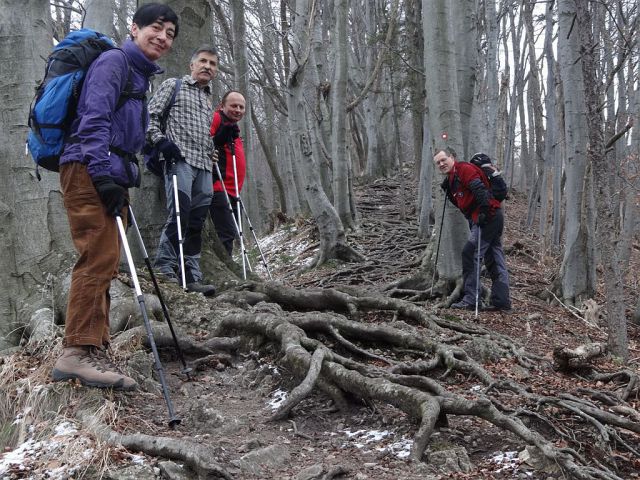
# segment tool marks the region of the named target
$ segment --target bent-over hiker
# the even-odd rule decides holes
[[[449,200],[458,207],[468,220],[471,228],[468,240],[462,250],[462,258],[464,289],[463,299],[451,305],[451,308],[474,309],[477,290],[481,286],[477,284],[479,262],[477,255],[483,259],[492,281],[490,303],[485,309],[496,310],[510,310],[509,279],[501,240],[504,224],[504,218],[500,202],[493,197],[488,182],[474,165],[458,161],[454,150],[448,147],[444,149],[437,149],[433,160],[436,167],[446,177],[441,185]],[[478,249],[478,235],[480,229],[480,246]]]

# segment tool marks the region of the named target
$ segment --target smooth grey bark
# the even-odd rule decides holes
[[[407,76],[409,95],[409,108],[411,119],[413,150],[413,158],[415,165],[415,172],[420,173],[423,159],[422,151],[424,126],[423,122],[425,105],[423,52],[424,44],[420,19],[422,14],[421,5],[421,0],[405,0],[406,24],[406,33],[407,39],[409,68]]]
[[[318,156],[323,159],[320,170],[322,184],[325,191],[330,198],[334,198],[335,206],[334,181],[334,158],[331,153],[333,147],[332,143],[333,113],[332,99],[334,94],[333,89],[335,85],[330,80],[332,74],[327,65],[327,56],[337,59],[342,55],[348,55],[348,50],[338,51],[337,40],[329,42],[327,33],[332,24],[331,8],[325,0],[318,3],[316,20],[313,24],[311,39],[312,46],[311,51],[312,61],[310,62],[307,80],[311,83],[309,92],[315,92],[314,102],[316,121],[313,126],[319,149]],[[335,64],[333,69],[334,75],[339,65]]]
[[[451,2],[447,0],[423,0],[423,29],[425,44],[430,46],[425,49],[425,73],[427,96],[428,119],[433,149],[447,145],[452,147],[458,152],[463,152],[463,144],[457,76],[456,49],[456,36],[453,27]],[[438,275],[441,280],[454,280],[461,276],[461,252],[468,233],[468,224],[460,212],[450,205],[444,211],[444,219],[439,256],[437,263]],[[439,191],[436,195],[436,220],[443,214],[443,197]],[[441,235],[436,229],[435,236]],[[435,254],[435,249],[430,250]]]
[[[92,29],[101,32],[110,37],[115,37],[114,19],[115,5],[115,0],[85,0],[85,11],[86,11],[83,23],[83,27]]]
[[[544,150],[543,143],[543,121],[542,102],[536,50],[535,45],[536,40],[534,31],[533,4],[529,2],[524,2],[521,14],[524,18],[526,38],[529,53],[528,58],[529,69],[527,94],[528,100],[528,129],[534,158],[532,184],[532,188],[528,191],[529,197],[529,206],[527,218],[527,224],[530,228],[534,222],[535,215],[539,204],[547,201],[545,164],[543,154]],[[540,232],[543,237],[546,226],[546,218],[540,218],[539,227]]]
[[[281,162],[277,152],[279,135],[276,135],[276,118],[274,101],[270,95],[263,93],[261,96],[264,122],[260,122],[256,114],[256,109],[252,108],[251,114],[258,139],[270,168],[277,189],[276,193],[280,210],[286,217],[298,208],[289,204],[283,179],[283,169],[280,166]],[[262,62],[262,68],[266,79],[275,79],[277,70],[276,60],[277,54],[277,37],[272,26],[275,20],[268,1],[260,0],[258,4],[258,18],[260,25],[261,38],[264,52],[264,58]],[[292,177],[285,177],[289,182]]]
[[[333,169],[333,185],[334,205],[344,227],[350,229],[356,229],[355,214],[351,209],[349,184],[350,178],[350,157],[347,145],[347,116],[346,105],[348,70],[348,49],[347,36],[348,0],[334,0],[334,11],[335,25],[333,39],[335,43],[335,71],[331,94],[332,119],[331,126],[331,153]]]
[[[293,21],[291,43],[292,63],[287,85],[288,89],[287,103],[289,132],[294,155],[305,181],[305,195],[319,231],[320,243],[319,251],[311,266],[317,266],[333,258],[348,260],[360,260],[363,258],[346,244],[346,238],[343,226],[337,213],[321,186],[317,160],[314,156],[314,140],[310,132],[304,98],[305,72],[310,56],[310,40],[308,32],[314,19],[311,13],[312,8],[308,0],[301,0],[296,3],[296,14]]]
[[[498,50],[498,29],[496,5],[495,0],[485,0],[485,10],[484,15],[486,27],[486,72],[485,77],[487,96],[486,95],[487,115],[486,131],[487,133],[487,144],[478,149],[473,149],[474,151],[479,150],[484,151],[492,158],[496,158],[497,132],[497,110],[499,103]],[[470,151],[469,154],[474,153]]]
[[[262,230],[268,219],[265,214],[267,203],[266,187],[263,176],[254,174],[259,170],[252,164],[258,160],[258,156],[253,157],[254,143],[251,125],[252,119],[251,113],[253,100],[250,88],[250,73],[247,40],[246,16],[244,2],[235,1],[229,3],[232,23],[231,27],[233,39],[234,85],[245,96],[246,104],[245,114],[240,124],[246,159],[246,178],[242,193],[242,198],[248,213],[256,229]]]
[[[423,124],[424,126],[422,140],[422,159],[419,179],[418,208],[418,236],[424,239],[429,238],[432,230],[430,220],[432,212],[434,209],[432,193],[432,189],[434,170],[432,150],[432,144],[430,134],[430,129],[426,128],[428,124],[428,114],[426,110],[423,114]]]
[[[606,320],[609,352],[626,362],[629,358],[628,339],[624,300],[624,276],[618,246],[620,238],[616,220],[618,208],[615,204],[607,175],[595,175],[596,202],[598,218],[597,238],[601,251],[607,315]],[[604,118],[601,104],[604,99],[597,73],[599,71],[598,50],[593,48],[594,40],[592,18],[589,2],[585,0],[576,0],[576,27],[581,53],[581,64],[584,81],[585,104],[587,109],[588,143],[588,157],[595,172],[606,172],[608,167],[606,157],[604,131]]]
[[[27,120],[36,85],[43,78],[46,59],[52,48],[52,32],[49,2],[42,0],[0,0],[0,63],[2,67],[2,81],[0,85],[0,96],[3,100],[0,119],[0,240],[4,252],[0,260],[0,349],[16,343],[20,332],[16,328],[28,323],[31,316],[39,308],[48,307],[53,311],[52,288],[57,280],[53,275],[67,267],[73,261],[73,249],[68,232],[68,225],[62,204],[62,198],[57,174],[41,170],[43,181],[37,181],[34,163],[30,156],[25,156],[25,142],[27,135]]]
[[[484,76],[478,51],[480,44],[476,22],[476,5],[474,0],[455,0],[450,3],[451,14],[449,20],[452,24],[452,35],[455,39],[455,51],[456,79],[459,101],[458,109],[459,113],[463,148],[456,150],[461,159],[467,159],[472,150],[476,151],[485,149],[487,145],[486,136],[486,99],[478,100],[478,90]]]
[[[640,127],[637,126],[633,129],[631,137],[632,141],[630,150],[632,155],[635,155],[635,158],[640,158]],[[640,115],[640,85],[635,86],[635,92],[633,97],[633,101],[630,107],[633,115],[635,119],[638,119]],[[639,295],[635,309],[634,318],[635,323],[640,324],[640,297]],[[635,186],[637,187],[640,181],[636,179]],[[633,88],[631,85],[629,90],[633,92]],[[637,220],[636,218],[635,224],[637,224]],[[635,196],[635,193],[630,194]],[[633,203],[634,199],[631,200]]]
[[[542,242],[542,248],[547,248],[548,242],[546,236],[547,231],[546,227],[548,220],[548,209],[549,205],[547,191],[547,179],[557,161],[555,157],[557,153],[556,144],[556,77],[554,69],[555,61],[553,50],[553,37],[554,33],[553,22],[553,4],[549,3],[547,6],[545,26],[545,34],[544,53],[546,60],[546,92],[545,99],[546,127],[544,131],[544,155],[542,160],[543,168],[542,176],[543,174],[540,217],[540,227],[539,231]],[[552,205],[559,205],[552,196]]]
[[[310,107],[306,110],[312,113],[315,120],[311,124],[311,129],[314,140],[313,145],[316,150],[314,154],[319,161],[319,170],[323,188],[329,198],[334,198],[333,189],[333,160],[331,154],[332,144],[332,122],[331,99],[333,95],[331,82],[326,77],[325,66],[327,53],[327,49],[335,49],[335,41],[330,44],[324,37],[325,28],[322,24],[326,16],[322,14],[329,8],[321,1],[314,11],[315,17],[310,38],[311,43],[310,56],[305,77],[306,88],[305,95],[308,99]],[[320,6],[324,7],[321,11]],[[336,55],[334,51],[332,56]]]
[[[365,57],[365,77],[372,78],[373,83],[372,90],[362,101],[364,111],[365,127],[367,142],[367,161],[365,175],[371,178],[376,178],[385,174],[389,169],[389,156],[386,152],[380,127],[383,100],[378,92],[381,80],[379,75],[373,76],[376,66],[376,62],[385,51],[374,44],[369,46],[366,50]],[[365,2],[365,21],[367,38],[375,38],[379,33],[376,26],[381,23],[376,6],[378,2]]]
[[[520,15],[517,27],[515,21],[515,12],[509,11],[509,20],[512,42],[514,62],[514,79],[509,101],[509,111],[507,123],[507,133],[505,141],[505,147],[503,169],[503,175],[506,180],[508,185],[512,187],[515,185],[514,179],[515,173],[515,152],[516,126],[520,115],[520,125],[526,125],[522,116],[523,108],[522,95],[524,80],[523,58],[524,52],[521,52],[519,39],[523,28],[523,19]],[[525,168],[524,162],[527,160],[527,146],[526,141],[521,142],[520,165],[520,174],[524,174]],[[525,132],[524,127],[520,131]]]
[[[582,299],[592,297],[595,292],[596,280],[595,270],[596,262],[594,247],[595,219],[590,179],[591,173],[587,171],[587,156],[586,147],[589,142],[582,66],[579,61],[581,55],[578,34],[570,31],[577,13],[574,0],[559,0],[558,5],[559,30],[558,45],[560,72],[562,78],[564,95],[566,161],[565,165],[566,181],[565,243],[563,260],[560,269],[560,294],[567,303],[576,304]]]

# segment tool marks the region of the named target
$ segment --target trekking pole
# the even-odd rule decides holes
[[[481,229],[480,225],[477,225],[478,230],[477,239],[478,244],[477,253],[477,261],[476,268],[477,266],[476,277],[476,282],[475,303],[475,318],[479,317],[478,316],[479,303],[480,281],[480,262],[481,240]]]
[[[176,349],[178,356],[183,368],[181,373],[185,374],[191,380],[190,373],[193,370],[187,366],[185,359],[170,318],[169,312],[162,295],[146,249],[133,211],[131,205],[129,205],[128,209],[131,222],[135,230],[139,245],[142,251],[145,263],[149,272],[157,296],[160,302],[163,313],[170,330]]]
[[[169,394],[164,374],[164,372],[153,336],[153,332],[151,326],[146,310],[144,299],[127,239],[126,234],[121,216],[118,213],[116,220],[127,260],[132,279],[147,333],[148,338],[154,357],[155,366],[161,385],[164,398],[167,406],[170,419],[168,423],[170,427],[174,427],[180,423],[181,419],[176,416]]]
[[[238,195],[237,199],[241,209],[244,213],[248,225],[260,254],[263,264],[268,274],[270,279],[273,280],[271,273],[262,250],[260,246],[259,242],[252,224],[240,195]]]
[[[175,171],[176,164],[173,161],[172,166],[172,182],[176,215],[176,219],[179,251],[180,266],[182,285],[183,289],[186,290],[186,279],[185,268],[184,253],[181,221],[180,217],[179,196],[177,182],[177,175]]]
[[[430,293],[431,297],[433,295],[432,291],[433,289],[437,267],[439,252],[443,224],[447,200],[446,193],[445,195],[441,219],[438,237],[436,253],[436,256],[433,269],[432,279]]]
[[[240,204],[238,201],[237,206],[237,219],[238,231],[240,242],[242,254],[243,268],[243,279],[247,280],[246,279],[246,269],[245,250],[243,237],[242,222],[240,208]],[[233,166],[235,189],[236,195],[239,195],[238,181],[237,176],[237,170],[234,139],[229,143],[231,151]]]
[[[222,186],[223,192],[227,201],[227,205],[237,233],[240,237],[240,229],[236,220],[230,198],[224,184],[218,164],[215,161],[214,163],[218,177]],[[248,258],[248,254],[244,248],[244,244],[241,243],[241,252],[244,259],[246,256],[246,260],[249,267],[250,271],[252,271],[250,263]],[[246,272],[244,278],[246,281]]]

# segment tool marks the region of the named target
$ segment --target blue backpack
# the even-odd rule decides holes
[[[44,78],[38,87],[30,112],[28,122],[30,129],[27,140],[27,147],[36,164],[36,175],[40,180],[39,167],[55,172],[59,171],[59,159],[67,140],[69,128],[75,117],[77,105],[85,75],[90,65],[102,53],[117,47],[107,36],[89,29],[81,29],[70,33],[54,48],[47,61]],[[120,108],[128,98],[145,98],[143,94],[132,93],[131,80],[131,70],[130,65],[127,85],[121,95],[116,108]]]

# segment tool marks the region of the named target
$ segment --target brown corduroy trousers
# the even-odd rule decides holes
[[[64,203],[67,213],[72,239],[79,256],[73,270],[66,314],[65,326],[64,347],[87,345],[101,346],[109,343],[109,316],[110,300],[109,289],[111,281],[117,274],[120,257],[121,242],[115,218],[107,213],[87,172],[87,166],[75,161],[60,166],[60,180]],[[127,210],[125,206],[121,214],[125,226]]]

